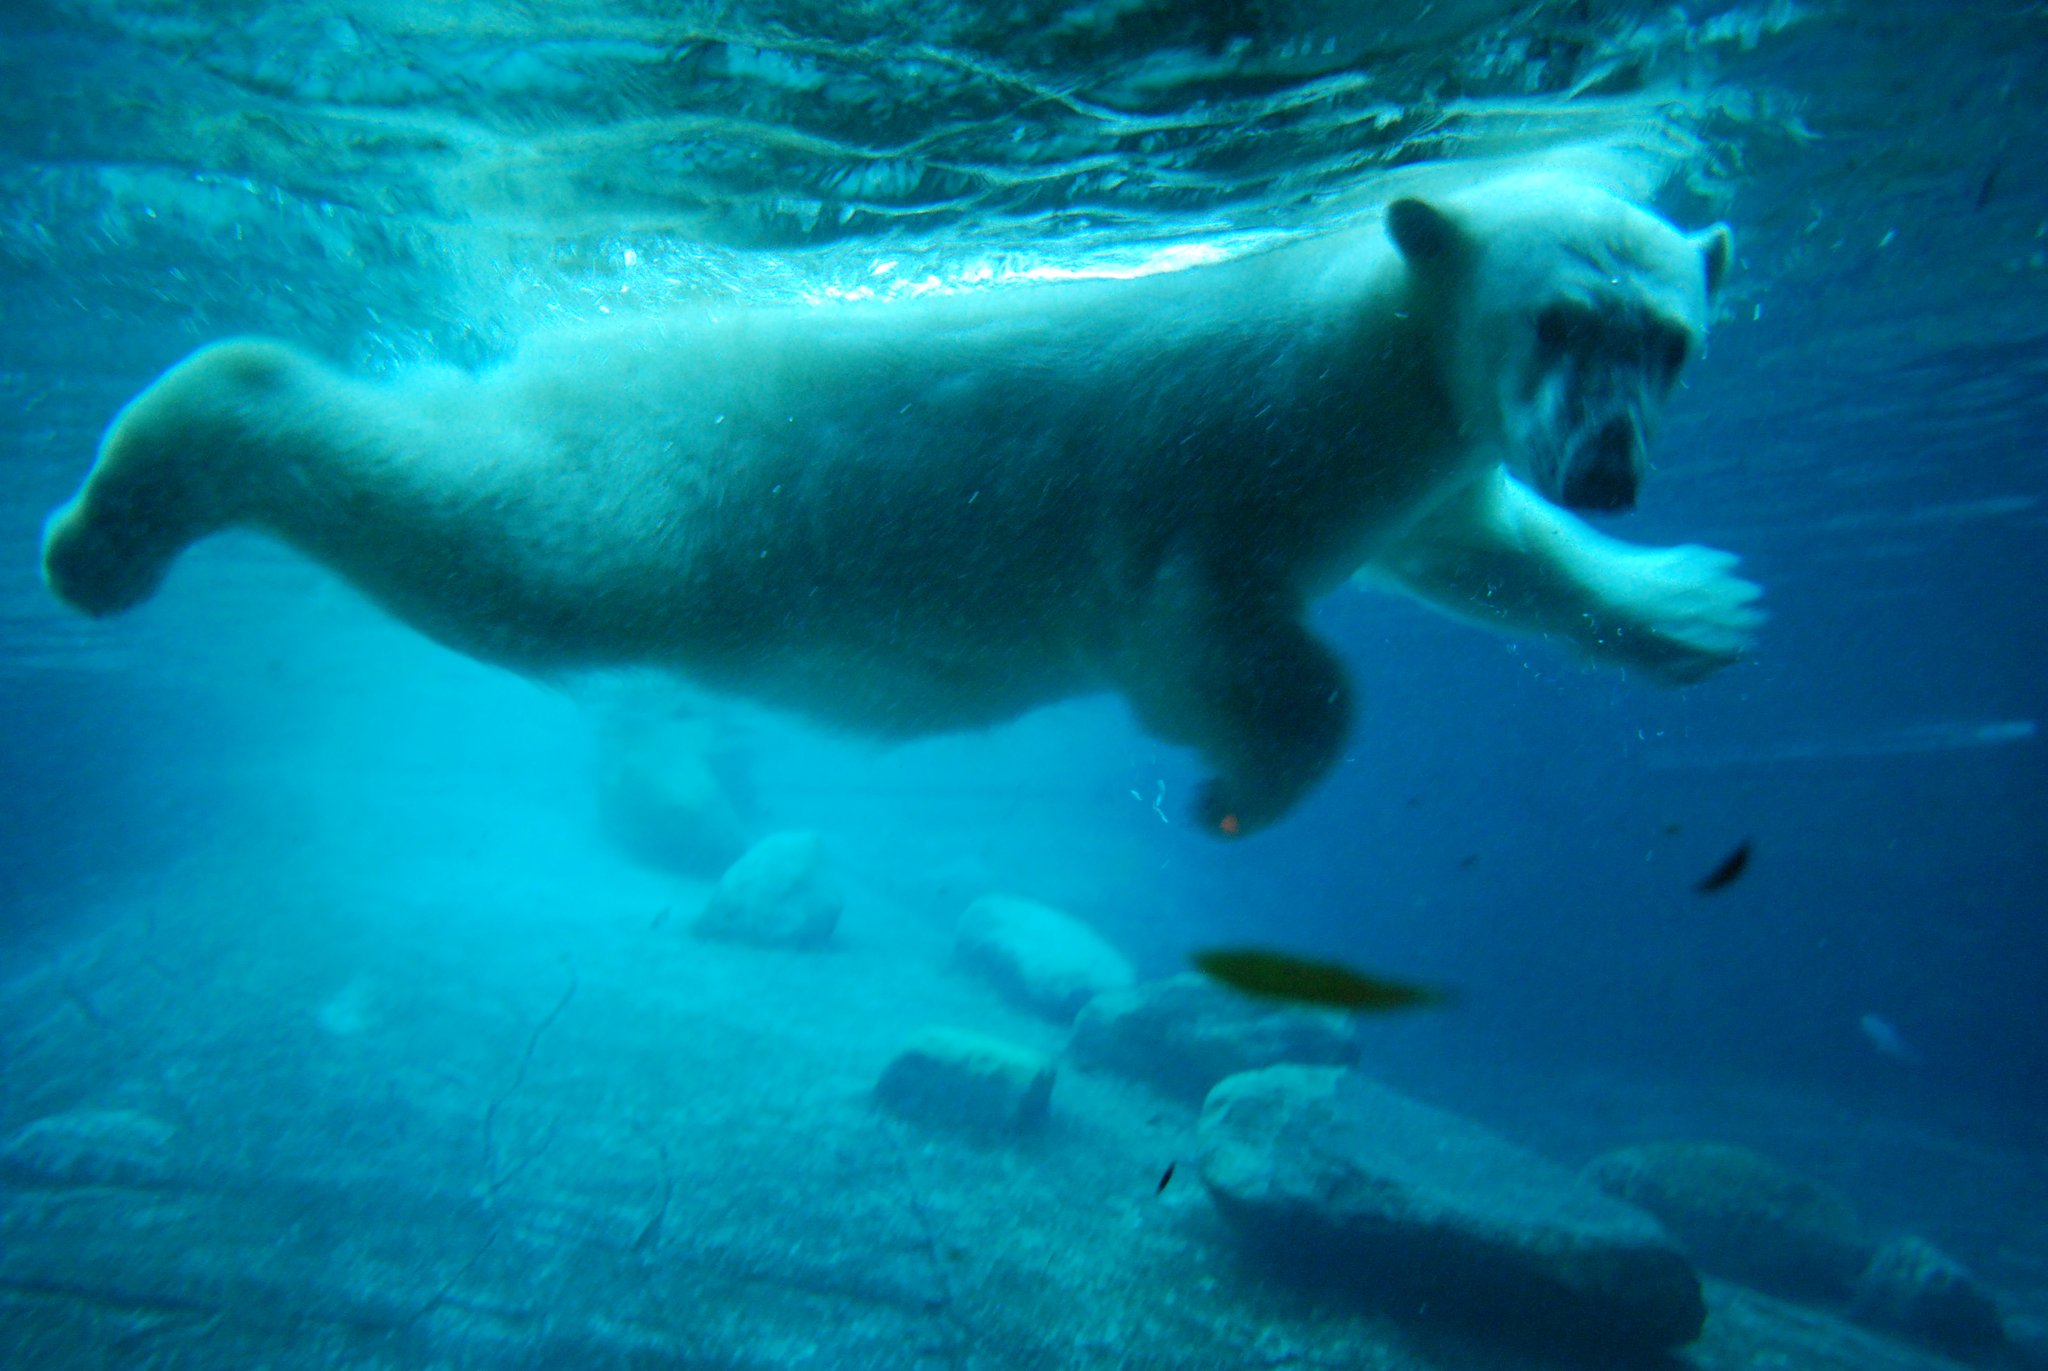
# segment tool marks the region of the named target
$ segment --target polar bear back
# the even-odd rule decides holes
[[[1348,402],[1333,403],[1317,379],[1365,337],[1357,305],[1315,270],[1343,258],[1326,242],[1293,261],[1286,252],[1164,280],[1030,287],[913,302],[693,311],[535,339],[502,369],[403,398],[439,411],[435,422],[517,450],[517,462],[552,472],[522,485],[558,491],[580,471],[603,473],[605,517],[677,582],[655,637],[716,684],[723,661],[759,695],[764,661],[793,674],[767,693],[806,700],[846,693],[848,658],[875,663],[878,697],[916,731],[952,708],[933,698],[932,679],[958,683],[960,719],[976,721],[1103,683],[1098,674],[1130,603],[1177,546],[1252,570],[1272,549],[1278,525],[1299,557],[1316,507],[1334,510],[1327,469],[1370,411],[1414,414],[1415,394],[1375,399],[1364,367]],[[1292,593],[1306,597],[1336,584],[1362,559],[1357,547],[1335,547]],[[605,579],[621,602],[631,572],[615,567]],[[586,559],[591,550],[565,537],[563,555]]]

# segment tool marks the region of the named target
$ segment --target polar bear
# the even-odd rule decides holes
[[[990,724],[1077,692],[1118,691],[1153,735],[1197,749],[1214,773],[1195,803],[1201,826],[1226,837],[1251,834],[1285,814],[1334,763],[1355,707],[1339,658],[1303,625],[1306,605],[1355,574],[1504,630],[1549,634],[1598,659],[1689,682],[1737,659],[1757,622],[1756,590],[1720,551],[1632,546],[1598,533],[1567,510],[1624,511],[1635,501],[1653,418],[1702,339],[1732,251],[1725,226],[1690,235],[1604,189],[1553,173],[1522,173],[1440,197],[1395,200],[1379,222],[1181,273],[829,306],[712,307],[546,335],[481,375],[430,367],[383,385],[351,378],[283,343],[244,339],[209,346],[171,369],[117,416],[80,491],[47,521],[42,566],[54,593],[90,615],[114,614],[148,598],[184,546],[230,526],[265,531],[330,567],[399,618],[457,650],[526,671],[646,664],[853,729],[897,737]]]

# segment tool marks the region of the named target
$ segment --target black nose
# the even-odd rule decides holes
[[[1625,418],[1616,418],[1603,425],[1594,439],[1583,447],[1567,472],[1560,493],[1561,502],[1569,508],[1605,512],[1623,512],[1635,507],[1639,481],[1636,457],[1638,441],[1635,425]]]

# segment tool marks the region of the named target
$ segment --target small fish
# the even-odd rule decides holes
[[[1355,1011],[1374,1012],[1446,1004],[1453,997],[1444,990],[1361,974],[1341,965],[1261,949],[1235,948],[1198,951],[1192,959],[1196,967],[1216,982],[1261,999]]]
[[[1696,884],[1696,890],[1703,894],[1716,892],[1734,883],[1744,872],[1751,856],[1751,839],[1745,838],[1711,871]]]
[[[1177,1161],[1169,1162],[1157,1184],[1155,1194],[1162,1194],[1174,1177]]]
[[[1858,1027],[1863,1034],[1880,1053],[1909,1066],[1921,1064],[1921,1056],[1889,1021],[1875,1013],[1866,1013],[1860,1017]]]

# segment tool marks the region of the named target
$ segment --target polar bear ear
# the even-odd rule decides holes
[[[1418,268],[1446,265],[1463,255],[1467,242],[1464,230],[1452,217],[1432,204],[1416,198],[1403,198],[1393,202],[1387,209],[1387,228],[1394,245],[1410,265]]]
[[[1717,298],[1732,260],[1733,247],[1731,230],[1724,224],[1717,224],[1692,236],[1693,243],[1700,250],[1704,265],[1706,290],[1709,303]]]

